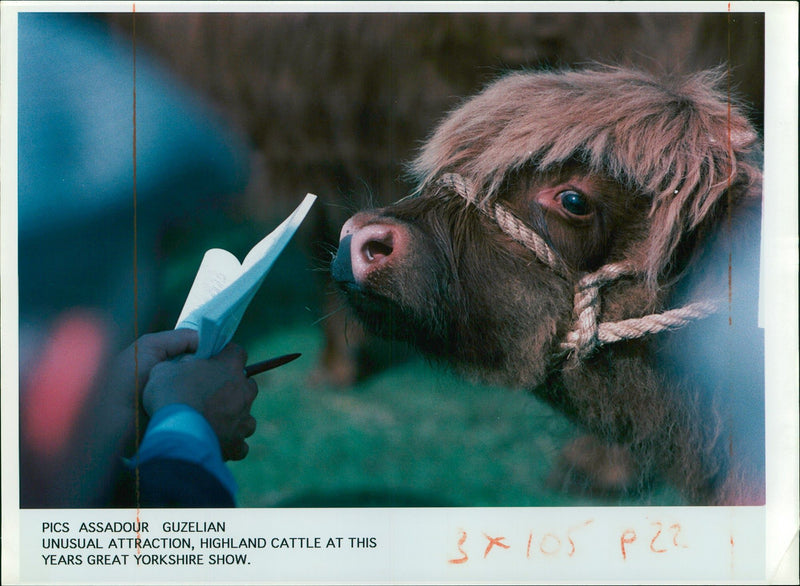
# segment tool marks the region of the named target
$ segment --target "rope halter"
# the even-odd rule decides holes
[[[575,285],[574,304],[575,323],[560,346],[565,352],[575,355],[578,359],[585,359],[601,346],[613,342],[640,338],[648,335],[676,329],[717,312],[720,304],[707,300],[691,303],[679,308],[635,318],[612,322],[598,322],[600,311],[600,288],[624,276],[636,274],[640,271],[631,263],[623,261],[604,265],[595,271],[584,275]],[[501,203],[496,201],[481,206],[476,198],[476,190],[474,184],[459,174],[447,172],[439,180],[440,185],[450,189],[492,219],[506,235],[527,248],[544,264],[564,277],[569,273],[569,269],[560,256],[551,248],[547,242]]]

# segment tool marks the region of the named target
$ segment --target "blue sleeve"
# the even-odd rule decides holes
[[[184,404],[174,404],[163,408],[156,412],[150,421],[136,456],[130,460],[129,465],[137,464],[141,466],[153,461],[162,460],[180,461],[195,464],[213,476],[234,499],[237,490],[237,486],[233,475],[224,463],[218,439],[206,419],[194,409]]]

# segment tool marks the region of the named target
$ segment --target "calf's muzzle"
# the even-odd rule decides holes
[[[370,213],[359,213],[349,219],[344,225],[341,231],[339,247],[331,265],[331,270],[334,280],[341,283],[363,284],[371,272],[390,265],[406,254],[410,239],[407,228]]]

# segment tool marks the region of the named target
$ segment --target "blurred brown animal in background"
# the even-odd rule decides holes
[[[512,387],[528,389],[570,417],[595,439],[580,439],[566,450],[563,485],[583,482],[611,490],[645,490],[653,481],[668,480],[693,504],[760,504],[764,502],[763,338],[757,322],[761,181],[759,136],[729,92],[725,68],[681,76],[656,76],[625,68],[593,67],[581,70],[507,74],[443,119],[410,167],[417,185],[412,195],[386,207],[359,213],[346,221],[331,272],[365,327],[378,335],[408,341],[428,355],[470,376]]]
[[[250,139],[253,155],[251,186],[241,202],[241,213],[267,223],[288,212],[304,192],[313,191],[322,198],[312,215],[318,222],[307,248],[315,258],[329,258],[343,220],[365,204],[388,204],[410,190],[403,168],[439,117],[506,69],[557,67],[591,61],[633,64],[657,71],[693,70],[730,62],[732,84],[752,105],[756,117],[761,110],[763,81],[763,14],[715,13],[690,14],[642,13],[372,13],[158,14],[141,12],[104,16],[124,35],[136,34],[137,49],[153,53],[188,85],[210,100],[229,121]],[[356,325],[340,311],[323,321],[327,342],[320,371],[324,380],[343,385],[351,384],[366,368]],[[321,298],[330,287],[321,279],[319,286]],[[339,303],[328,293],[329,312]]]

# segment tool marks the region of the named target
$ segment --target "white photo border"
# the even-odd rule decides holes
[[[712,508],[670,507],[647,508],[349,509],[143,511],[139,517],[151,524],[152,536],[170,536],[169,523],[224,523],[228,537],[250,537],[255,526],[274,536],[302,538],[376,538],[378,548],[313,548],[314,541],[298,541],[304,548],[267,548],[250,553],[250,564],[210,568],[187,565],[156,566],[46,567],[38,563],[42,523],[58,521],[71,524],[130,521],[134,511],[19,510],[18,374],[16,156],[17,135],[16,64],[17,13],[29,11],[178,11],[492,11],[588,11],[590,5],[580,2],[186,2],[2,2],[0,17],[0,124],[0,224],[2,368],[2,583],[297,583],[608,583],[787,583],[797,578],[798,492],[798,150],[798,4],[791,2],[592,2],[590,11],[661,12],[764,12],[766,45],[764,222],[762,241],[762,317],[766,335],[767,503],[765,507]],[[651,555],[653,548],[686,546],[666,563]],[[483,554],[501,534],[511,549],[495,541],[493,556]],[[655,532],[677,527],[668,539],[654,537]],[[559,542],[560,557],[546,555]],[[471,563],[457,563],[465,555]],[[571,543],[575,556],[567,555]]]

